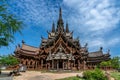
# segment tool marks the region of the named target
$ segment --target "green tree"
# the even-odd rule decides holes
[[[7,10],[7,7],[9,6],[4,5],[5,3],[5,1],[1,1],[2,3],[0,5],[0,47],[4,46],[8,46],[9,44],[9,43],[13,42],[14,38],[14,34],[17,32],[20,32],[21,33],[22,26],[20,25],[22,24],[21,21],[20,22],[17,18],[16,19],[14,15],[10,14]]]
[[[110,66],[115,69],[116,69],[120,68],[120,57],[116,56],[118,57],[113,57],[112,59],[108,61],[104,61],[100,63],[100,66],[105,67]]]
[[[118,57],[113,57],[111,60],[111,66],[115,69],[116,69],[120,68],[120,57],[116,56]]]
[[[109,66],[107,67],[111,66],[111,60],[107,61],[104,61],[100,63],[100,66],[105,67]]]
[[[100,66],[104,67],[108,66],[106,61],[104,61],[100,63]]]
[[[0,64],[3,65],[15,65],[19,63],[17,59],[17,58],[12,55],[7,55],[5,56],[1,56],[0,59]]]

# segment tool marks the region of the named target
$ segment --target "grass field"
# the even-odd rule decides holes
[[[111,77],[115,78],[115,80],[120,80],[120,72],[111,72],[110,75],[111,73]]]
[[[55,79],[58,80],[83,80],[85,79],[81,79],[75,76],[72,76],[74,77],[70,77],[61,79]]]

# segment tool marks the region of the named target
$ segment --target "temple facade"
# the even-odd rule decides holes
[[[23,41],[22,40],[22,45],[20,45],[16,46],[16,48],[14,52],[16,57],[17,57],[21,64],[26,65],[28,69],[39,69],[56,70],[72,70],[89,69],[94,69],[99,63],[103,61],[107,61],[110,60],[110,56],[109,51],[105,53],[107,54],[103,54],[102,47],[97,51],[95,52],[88,52],[87,43],[86,45],[82,47],[80,43],[78,38],[76,39],[73,38],[73,31],[72,33],[69,29],[68,23],[67,22],[65,26],[62,17],[62,11],[60,7],[59,13],[59,17],[56,27],[54,23],[52,25],[52,29],[49,33],[48,31],[48,39],[41,37],[41,42],[40,47],[35,47],[28,45]]]

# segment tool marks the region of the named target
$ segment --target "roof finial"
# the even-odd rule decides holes
[[[22,41],[23,45],[25,43],[23,39]]]
[[[87,47],[88,45],[88,43],[87,43],[83,46]]]
[[[110,49],[108,49],[108,55],[110,53]]]
[[[100,51],[102,51],[103,47],[100,47]]]
[[[62,19],[62,10],[60,6],[59,13],[59,19]]]
[[[42,35],[41,34],[41,39],[44,39]]]
[[[59,13],[59,18],[57,24],[57,31],[60,32],[64,32],[64,23],[62,17],[62,10],[60,6]]]
[[[53,21],[52,28],[52,32],[55,32],[55,25]]]
[[[68,23],[66,23],[66,32],[69,33],[69,30]]]

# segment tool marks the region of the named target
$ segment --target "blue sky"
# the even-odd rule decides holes
[[[73,31],[74,31],[74,38],[75,38],[79,37],[81,45],[84,46],[86,42],[87,44],[88,42],[88,48],[90,52],[93,52],[99,50],[99,47],[103,46],[103,52],[106,53],[110,48],[110,51],[111,57],[118,56],[120,56],[120,10],[120,0],[9,0],[7,1],[8,7],[8,11],[13,14],[19,19],[22,21],[23,21],[23,25],[24,29],[22,31],[22,35],[21,35],[18,33],[15,34],[15,42],[8,47],[4,47],[0,48],[0,53],[1,55],[5,54],[9,54],[14,52],[15,48],[16,45],[21,44],[21,41],[24,40],[26,44],[37,47],[39,47],[39,46],[41,42],[41,36],[47,38],[47,31],[50,31],[53,21],[55,22],[55,26],[58,18],[59,9],[60,5],[62,8],[64,24],[66,24],[66,22],[68,22],[70,30]]]

